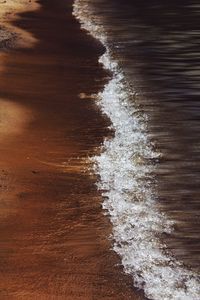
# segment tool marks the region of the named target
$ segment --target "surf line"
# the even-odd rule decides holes
[[[129,102],[135,93],[128,85],[126,78],[117,61],[113,58],[113,54],[104,27],[99,22],[99,18],[95,19],[95,12],[92,8],[92,0],[75,0],[73,6],[73,14],[81,24],[81,28],[100,41],[106,47],[106,52],[100,57],[99,62],[106,69],[112,72],[112,79],[105,85],[104,90],[97,95],[97,104],[103,113],[110,118],[115,135],[113,139],[105,139],[101,149],[101,154],[91,158],[94,166],[94,170],[100,177],[97,185],[103,196],[104,200],[102,206],[109,216],[113,227],[113,248],[120,256],[125,272],[132,275],[135,286],[144,289],[146,296],[151,299],[158,300],[162,299],[169,300],[197,300],[200,293],[200,280],[198,276],[174,259],[172,255],[168,253],[166,245],[161,243],[159,237],[163,233],[171,233],[173,229],[173,222],[167,219],[166,215],[160,212],[157,206],[157,197],[152,178],[156,163],[160,155],[153,148],[148,134],[147,127],[148,118]]]

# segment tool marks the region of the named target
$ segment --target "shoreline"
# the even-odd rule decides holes
[[[40,10],[20,13],[13,23],[23,30],[28,29],[28,34],[37,38],[37,43],[31,48],[17,47],[5,55],[3,62],[4,68],[0,73],[0,97],[8,105],[11,116],[16,115],[16,110],[20,107],[20,120],[24,119],[24,123],[20,125],[18,119],[9,121],[9,126],[22,129],[3,137],[0,149],[1,157],[1,217],[0,228],[2,240],[1,263],[1,299],[95,299],[143,299],[142,295],[133,289],[132,279],[124,274],[118,257],[111,249],[111,243],[108,239],[111,229],[111,224],[101,209],[102,198],[95,186],[95,179],[86,171],[88,156],[94,153],[108,133],[109,122],[101,114],[92,99],[78,96],[94,94],[103,88],[107,75],[98,62],[98,58],[104,51],[98,42],[81,30],[79,25],[72,15],[72,1],[64,1],[42,0]],[[14,113],[9,105],[16,108]]]
[[[119,67],[118,62],[113,57],[115,53],[107,40],[109,36],[108,32],[104,31],[104,20],[98,18],[100,12],[94,10],[91,3],[82,5],[81,1],[77,0],[74,6],[74,14],[80,22],[82,27],[93,36],[102,42],[107,50],[98,60],[103,64],[104,68],[110,70],[113,75],[112,79],[107,83],[103,91],[98,94],[98,104],[102,112],[110,118],[115,134],[113,139],[105,140],[103,147],[103,153],[94,157],[96,167],[95,169],[100,178],[98,185],[104,196],[103,208],[109,212],[110,218],[113,224],[114,250],[121,256],[123,264],[127,273],[132,275],[138,287],[143,287],[146,295],[151,299],[157,299],[164,297],[168,299],[179,297],[179,293],[183,295],[183,297],[195,299],[199,293],[198,286],[198,275],[194,273],[178,261],[171,255],[165,252],[165,244],[161,244],[157,236],[160,227],[160,235],[164,232],[170,232],[171,225],[165,215],[162,216],[153,199],[151,187],[142,186],[145,190],[144,198],[141,205],[134,201],[134,195],[136,190],[141,196],[141,190],[132,181],[133,172],[137,183],[137,176],[139,170],[139,182],[142,178],[146,182],[146,175],[151,173],[154,168],[140,162],[138,167],[138,161],[133,159],[136,152],[140,157],[151,158],[156,158],[160,155],[152,149],[149,141],[147,133],[141,125],[143,123],[139,116],[133,116],[129,113],[134,110],[130,105],[129,100],[131,96],[128,91],[130,86],[126,86],[126,77]],[[176,292],[176,281],[187,283],[187,290],[183,288],[180,292]],[[154,225],[157,229],[155,233],[149,224],[154,219]],[[144,173],[140,170],[141,164],[145,169]],[[167,291],[164,290],[168,281]],[[97,20],[95,17],[95,11],[97,14]],[[128,185],[128,193],[125,192]],[[166,263],[166,268],[162,268]],[[132,197],[128,197],[132,193]]]

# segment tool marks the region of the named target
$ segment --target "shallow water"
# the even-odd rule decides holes
[[[199,225],[200,165],[200,146],[199,142],[200,124],[199,83],[200,69],[199,38],[200,28],[199,21],[200,7],[196,1],[175,1],[171,4],[166,4],[161,1],[151,1],[147,3],[142,1],[113,1],[99,0],[94,2],[90,1],[76,1],[77,7],[75,13],[86,29],[106,46],[108,52],[100,60],[104,67],[111,70],[114,76],[103,92],[97,96],[102,111],[110,117],[116,134],[112,141],[105,141],[101,156],[94,158],[100,177],[99,188],[103,190],[105,195],[104,208],[109,211],[114,226],[113,233],[115,242],[114,248],[121,256],[126,272],[132,273],[136,284],[141,287],[145,284],[146,294],[154,299],[197,299],[199,294],[199,282],[190,282],[191,273],[198,280],[200,253]],[[165,296],[161,290],[164,285],[168,286]],[[158,270],[154,270],[157,263]],[[156,283],[160,275],[161,280]]]

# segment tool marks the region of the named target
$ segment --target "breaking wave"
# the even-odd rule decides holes
[[[114,250],[120,255],[125,272],[132,275],[135,286],[143,289],[148,298],[156,300],[198,300],[200,293],[200,282],[198,276],[186,268],[169,254],[165,245],[161,243],[160,238],[161,234],[173,232],[173,222],[167,219],[166,215],[159,211],[157,203],[156,188],[154,182],[153,172],[160,155],[154,148],[148,135],[147,126],[147,117],[134,106],[131,100],[137,96],[127,82],[123,72],[120,68],[117,60],[113,59],[113,54],[103,26],[95,19],[95,15],[90,6],[90,0],[75,0],[73,13],[80,23],[82,28],[86,30],[93,36],[102,42],[106,49],[105,54],[98,60],[104,67],[112,72],[113,76],[102,92],[97,95],[97,103],[103,113],[110,118],[115,135],[113,139],[105,139],[100,155],[90,159],[94,162],[95,172],[101,176],[97,186],[102,192],[104,198],[103,207],[109,214],[113,227]]]

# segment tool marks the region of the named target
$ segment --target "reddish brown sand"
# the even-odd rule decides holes
[[[11,41],[11,37],[15,37],[14,41],[16,45],[16,43],[22,47],[29,45],[34,45],[35,41],[35,38],[25,30],[23,30],[19,27],[14,26],[10,23],[14,19],[16,20],[18,17],[17,13],[27,12],[28,11],[32,11],[38,9],[39,7],[38,3],[34,0],[0,0],[0,49],[3,47],[10,45],[13,41]]]
[[[23,13],[15,25],[26,30],[38,39],[38,43],[33,48],[12,50],[0,58],[4,66],[0,74],[0,146],[1,168],[0,227],[1,243],[0,261],[1,275],[0,282],[1,288],[0,299],[65,299],[69,300],[86,299],[96,300],[101,299],[144,299],[132,287],[132,280],[124,274],[118,257],[111,249],[111,243],[108,239],[111,229],[108,218],[104,216],[101,207],[102,198],[95,186],[95,180],[87,170],[87,157],[95,152],[107,133],[108,122],[101,115],[91,98],[77,97],[81,93],[91,94],[98,91],[104,84],[106,74],[97,63],[98,57],[103,51],[100,45],[85,33],[80,31],[79,24],[71,15],[71,1],[57,0],[41,0],[41,9],[35,12]]]

